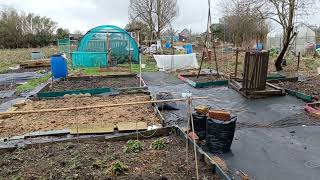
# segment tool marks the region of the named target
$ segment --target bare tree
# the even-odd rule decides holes
[[[245,0],[230,0],[228,1],[223,1],[221,5],[224,10],[224,16],[220,20],[220,25],[215,27],[217,28],[212,31],[217,32],[217,37],[233,43],[237,46],[245,46],[250,44],[254,41],[264,42],[268,32],[269,32],[269,28],[267,23],[265,19],[259,18],[260,12],[257,11],[253,3],[249,1]],[[227,32],[228,36],[224,36]]]
[[[154,31],[158,32],[157,33],[157,38],[160,38],[161,34],[161,33],[173,20],[178,14],[178,9],[177,0],[130,0],[129,15],[131,21],[140,21],[148,25],[148,29],[150,29],[150,35]]]
[[[261,18],[265,19],[268,18],[274,21],[279,24],[282,28],[283,32],[283,36],[282,41],[283,47],[275,62],[275,66],[277,71],[283,70],[282,66],[282,62],[290,44],[297,34],[295,31],[295,27],[296,19],[302,16],[307,15],[310,9],[311,5],[316,1],[312,0],[252,0],[256,5],[256,9],[260,12]]]

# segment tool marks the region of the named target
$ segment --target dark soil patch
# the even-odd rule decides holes
[[[11,69],[1,72],[0,73],[1,74],[12,73],[16,73],[31,72],[43,71],[47,72],[51,71],[51,68],[49,67],[37,67],[33,68],[22,68],[14,70],[9,70]]]
[[[2,84],[4,85],[0,85],[0,91],[4,91],[13,90],[15,89],[17,85],[15,84]]]
[[[220,77],[219,77],[216,75],[201,75],[197,78],[196,76],[186,76],[186,78],[190,79],[195,82],[199,83],[212,82],[219,80],[222,80],[227,79],[225,77],[220,75]]]
[[[314,96],[318,98],[319,100],[320,92],[320,76],[315,76],[317,77],[309,77],[307,81],[299,82],[281,82],[277,84],[279,86],[283,88],[289,89],[305,93],[306,94]]]
[[[94,77],[96,78],[82,79],[77,79],[58,81],[54,82],[51,86],[45,89],[44,91],[57,91],[76,90],[82,89],[103,88],[116,88],[135,87],[139,87],[139,80],[135,77],[111,77],[113,78],[105,77]]]
[[[78,143],[62,143],[42,146],[38,145],[30,149],[18,149],[12,152],[5,153],[1,155],[0,164],[0,175],[1,179],[140,179],[196,179],[195,168],[195,163],[192,150],[189,150],[189,163],[185,163],[186,155],[185,143],[175,135],[171,135],[163,138],[168,142],[165,148],[161,150],[153,150],[149,148],[151,144],[156,138],[141,140],[143,146],[143,150],[137,153],[125,153],[123,150],[127,142],[100,142]],[[119,161],[129,167],[126,173],[117,176],[110,174],[110,168],[115,161]],[[199,171],[200,179],[217,179],[217,176],[213,174],[203,162],[199,163]]]

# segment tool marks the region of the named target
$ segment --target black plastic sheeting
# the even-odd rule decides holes
[[[46,75],[47,74],[39,74],[35,72],[25,72],[21,73],[16,73],[0,74],[0,84],[7,84],[14,83],[16,84],[23,83],[29,80],[42,77]]]
[[[193,113],[192,116],[193,116],[194,130],[197,135],[199,138],[199,140],[205,140],[206,138],[206,125],[207,117],[206,115],[202,115],[197,113]],[[191,125],[190,126],[191,128]]]
[[[175,102],[160,102],[162,103],[157,103],[158,108],[160,111],[163,110],[178,110],[177,103]],[[174,99],[172,94],[169,92],[161,92],[157,94],[156,95],[156,99],[159,100],[167,100]]]
[[[240,170],[248,174],[253,179],[265,180],[274,179],[288,180],[301,179],[307,179],[314,180],[319,179],[320,175],[320,140],[320,125],[319,121],[314,121],[305,114],[303,108],[305,104],[303,101],[291,96],[275,97],[254,100],[246,99],[237,92],[227,87],[196,89],[181,81],[172,75],[162,72],[155,73],[143,73],[143,77],[152,93],[167,91],[172,93],[175,98],[181,98],[181,93],[191,92],[195,96],[208,96],[209,100],[199,100],[193,101],[193,105],[201,104],[210,105],[212,109],[225,109],[238,117],[237,122],[237,127],[230,152],[218,155],[226,161],[231,174],[236,179],[240,177],[235,172]],[[177,103],[179,111],[163,111],[162,113],[168,120],[165,124],[170,125],[176,124],[182,126],[187,125],[187,105],[184,101]]]
[[[208,88],[196,89],[181,81],[177,83],[179,79],[169,74],[162,72],[157,73],[144,73],[143,77],[148,86],[149,89],[154,95],[160,92],[171,92],[175,98],[182,98],[182,93],[190,92],[194,96],[199,96],[203,97],[206,96],[210,99],[196,100],[193,101],[193,106],[200,105],[208,105],[213,109],[217,109],[229,111],[239,119],[236,121],[242,125],[238,127],[256,127],[267,126],[280,123],[277,122],[304,112],[304,102],[292,96],[273,97],[262,99],[247,99],[237,92],[227,87]],[[163,111],[162,113],[167,120],[166,124],[169,125],[187,126],[187,102],[177,102],[178,108],[181,110],[175,111]],[[289,125],[293,126],[308,123],[308,119],[299,119],[299,121],[294,121],[296,122]],[[168,84],[165,85],[164,81],[168,80]]]
[[[234,117],[229,121],[225,122],[217,120],[211,119],[207,119],[206,130],[206,145],[210,152],[213,153],[226,153],[230,151],[230,149],[233,139],[236,128],[236,123],[237,119],[238,118]]]

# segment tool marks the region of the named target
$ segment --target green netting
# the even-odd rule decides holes
[[[108,50],[107,39],[108,37],[110,42],[111,56],[111,60],[115,61],[119,64],[128,63],[129,61],[129,57],[131,57],[131,62],[136,64],[139,60],[139,52],[138,47],[134,39],[130,35],[127,31],[116,26],[108,25],[99,26],[88,31],[85,35],[81,40],[79,44],[78,48],[76,52],[72,52],[72,64],[73,68],[86,67],[103,67],[108,66]]]
[[[58,52],[61,53],[66,54],[68,58],[70,58],[70,54],[71,44],[70,38],[67,38],[63,39],[58,39]]]

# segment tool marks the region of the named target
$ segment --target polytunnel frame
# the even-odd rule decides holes
[[[102,59],[106,58],[106,63],[101,66],[108,66],[108,62],[111,56],[107,56],[112,54],[113,53],[109,54],[108,48],[106,51],[90,51],[86,50],[88,44],[96,34],[106,34],[106,37],[109,33],[110,37],[113,34],[122,34],[128,41],[126,48],[129,47],[128,49],[129,63],[130,72],[132,71],[131,67],[132,59],[135,59],[136,62],[139,62],[140,57],[139,54],[139,48],[134,38],[125,30],[117,26],[113,25],[102,25],[93,28],[86,32],[86,33],[80,41],[77,50],[78,51],[72,52],[73,61],[72,67],[75,68],[82,67],[74,64],[76,57],[77,59],[76,55],[82,54],[93,55],[100,55],[102,54],[106,57],[102,57]],[[100,59],[99,64],[100,66],[102,61],[104,64],[104,61]],[[89,67],[94,67],[97,65],[92,65],[90,66],[86,66]],[[84,61],[82,58],[82,62],[85,63]],[[104,46],[107,48],[107,44]],[[89,62],[91,64],[95,62]]]

